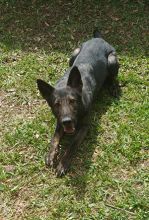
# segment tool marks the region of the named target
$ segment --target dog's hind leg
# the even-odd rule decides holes
[[[110,78],[114,78],[118,75],[119,65],[116,53],[114,50],[113,52],[111,52],[108,56],[108,70],[109,74],[108,77]]]
[[[119,65],[116,53],[114,50],[113,52],[111,52],[108,56],[108,76],[106,82],[107,85],[108,83],[108,87],[110,92],[114,97],[118,97],[120,94],[119,84],[117,78],[119,67]]]
[[[57,156],[59,145],[60,140],[63,135],[63,128],[59,125],[57,124],[54,135],[51,141],[51,145],[48,153],[45,159],[45,162],[47,166],[49,166],[53,167]]]
[[[81,48],[77,47],[79,48],[76,48],[73,52],[69,61],[69,66],[71,67],[73,64],[76,58],[80,52]]]

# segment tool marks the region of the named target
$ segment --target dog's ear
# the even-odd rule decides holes
[[[83,85],[80,72],[78,68],[78,67],[75,66],[71,69],[68,80],[67,85],[73,88],[75,88],[81,92],[82,90]]]
[[[43,98],[46,99],[46,100],[50,106],[51,103],[51,96],[54,90],[54,86],[53,88],[51,85],[40,79],[37,79],[37,85],[40,92]]]

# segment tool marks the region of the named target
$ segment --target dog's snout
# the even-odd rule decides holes
[[[67,125],[71,123],[72,121],[70,117],[66,117],[62,119],[62,121],[63,125]]]

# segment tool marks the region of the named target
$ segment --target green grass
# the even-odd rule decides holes
[[[1,107],[0,112],[1,121],[0,158],[0,219],[11,220],[19,219],[36,220],[53,220],[57,219],[68,220],[76,219],[85,220],[119,220],[128,219],[145,220],[149,219],[149,213],[148,198],[149,194],[148,175],[149,160],[148,155],[149,140],[148,136],[149,124],[148,67],[149,60],[147,55],[148,51],[148,40],[147,36],[148,22],[148,5],[143,0],[135,1],[122,0],[94,1],[18,1],[13,0],[9,1],[0,0],[0,88]],[[109,42],[117,49],[120,65],[119,83],[126,85],[122,88],[120,101],[110,97],[106,90],[101,91],[93,108],[89,133],[86,139],[75,156],[69,173],[63,178],[56,178],[53,171],[45,167],[44,159],[54,128],[55,121],[47,105],[37,91],[36,79],[41,78],[54,84],[57,79],[63,74],[68,65],[68,59],[73,49],[78,46],[81,42],[90,38],[93,30],[96,26],[101,29],[104,37]]]

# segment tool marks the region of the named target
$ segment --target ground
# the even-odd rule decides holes
[[[9,1],[0,0],[0,95],[0,102],[1,106],[0,113],[1,123],[0,132],[1,136],[0,143],[0,220],[48,220],[63,219],[98,220],[149,219],[148,197],[149,193],[148,182],[149,178],[148,173],[149,161],[148,157],[149,143],[148,135],[149,125],[149,104],[148,88],[149,84],[148,69],[148,20],[148,2],[142,0],[132,1],[126,0],[88,1],[62,1],[58,0],[52,1],[17,1],[13,0]],[[106,89],[101,90],[92,110],[90,129],[87,137],[74,158],[69,174],[62,178],[56,178],[53,170],[46,168],[44,162],[44,156],[47,151],[54,128],[55,120],[51,113],[49,108],[38,92],[35,79],[41,78],[53,84],[64,72],[67,68],[70,54],[81,42],[90,38],[94,27],[99,27],[105,39],[116,48],[120,64],[118,81],[122,85],[119,99],[110,96]]]

